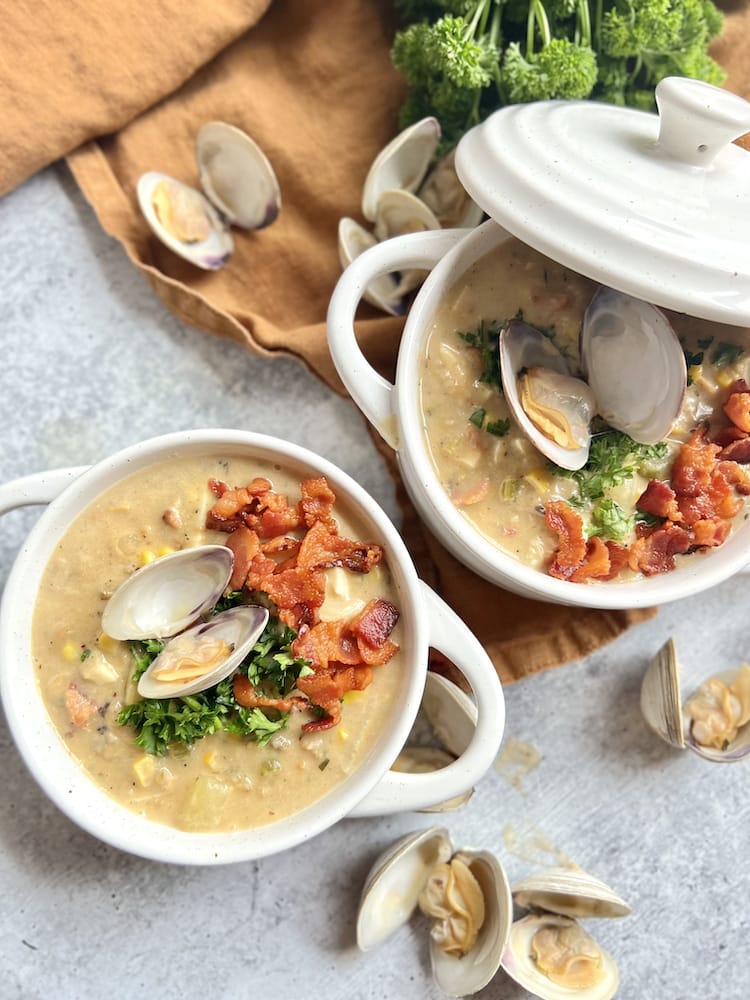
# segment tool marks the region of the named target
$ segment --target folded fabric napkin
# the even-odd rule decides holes
[[[371,160],[398,130],[397,112],[404,93],[403,81],[390,65],[389,50],[396,25],[391,5],[364,0],[225,0],[219,5],[181,0],[157,0],[138,11],[126,0],[72,2],[61,9],[44,0],[34,5],[21,3],[7,11],[0,46],[0,91],[6,99],[5,141],[0,152],[0,193],[87,139],[92,139],[67,157],[70,168],[106,230],[117,239],[163,301],[183,321],[211,333],[229,336],[259,353],[295,355],[337,391],[343,391],[326,348],[325,317],[328,301],[340,272],[337,251],[337,222],[344,214],[360,218],[361,187]],[[207,274],[180,260],[153,238],[138,210],[134,190],[140,173],[156,169],[197,186],[194,138],[202,123],[218,118],[250,133],[269,156],[281,183],[283,206],[277,223],[256,233],[235,232],[235,253],[225,269]],[[526,600],[487,583],[456,562],[422,526],[401,485],[392,454],[382,447],[397,483],[404,516],[404,535],[421,575],[443,595],[481,639],[505,682],[583,656],[654,613],[651,609],[616,613],[559,607]],[[364,310],[357,331],[369,360],[392,379],[402,322]],[[716,53],[730,71],[729,87],[740,93],[750,92],[750,74],[742,63],[742,40],[750,24],[749,13],[731,14]]]

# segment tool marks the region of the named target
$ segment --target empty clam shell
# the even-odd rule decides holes
[[[446,228],[460,227],[473,228],[480,223],[484,215],[483,211],[469,196],[460,181],[455,170],[455,148],[440,159],[430,172],[418,190],[417,195],[433,212],[437,218],[441,227]]]
[[[740,668],[714,673],[683,706],[676,646],[670,637],[647,668],[641,687],[641,711],[650,728],[666,742],[677,749],[687,747],[704,759],[723,763],[741,760],[750,755],[750,667],[743,664]]]
[[[653,305],[607,287],[601,287],[594,295],[585,312],[581,335],[581,363],[598,405],[598,412],[610,425],[643,444],[653,444],[667,436],[682,407],[687,381],[685,355],[676,334],[664,314]]]
[[[201,184],[207,196],[231,225],[251,230],[264,228],[275,221],[281,208],[281,192],[277,178],[269,159],[252,138],[239,128],[224,122],[212,121],[203,125],[197,135],[195,145]]]
[[[619,982],[619,973],[614,959],[600,946],[571,918],[551,913],[539,913],[526,916],[514,922],[502,958],[502,967],[507,974],[532,994],[545,1000],[609,1000],[616,992]]]
[[[217,684],[233,673],[255,644],[266,626],[269,616],[268,609],[259,606],[250,605],[233,607],[183,632],[169,641],[138,681],[138,693],[145,698],[164,698],[181,697],[204,690]]]
[[[504,394],[511,413],[528,438],[540,452],[560,467],[571,470],[580,469],[588,459],[590,440],[589,424],[597,406],[588,384],[571,376],[565,359],[549,337],[520,320],[513,319],[501,332],[499,343],[500,367]],[[570,446],[562,447],[552,436],[557,427]]]
[[[477,719],[477,709],[471,698],[455,684],[443,676],[432,671],[427,672],[421,707],[435,734],[445,748],[458,759],[466,750],[473,736]]]
[[[415,123],[398,134],[378,155],[371,165],[364,183],[362,199],[362,211],[365,218],[371,222],[375,220],[380,197],[383,191],[400,190],[415,192],[423,181],[440,141],[441,132],[439,123],[435,117],[428,117]]]
[[[430,208],[411,192],[403,190],[389,190],[382,193],[377,203],[374,224],[374,236],[380,241],[404,234],[441,228],[438,220]]]
[[[234,558],[230,549],[222,545],[207,545],[179,551],[162,557],[136,571],[121,584],[107,602],[102,615],[102,630],[112,638],[124,640],[171,637],[191,625],[206,611],[214,606],[225,590],[231,577]]]
[[[139,178],[137,186],[137,198],[142,212],[153,233],[171,250],[194,265],[206,270],[216,270],[224,265],[233,252],[233,240],[218,212],[199,191],[165,174],[153,171],[144,174]]]

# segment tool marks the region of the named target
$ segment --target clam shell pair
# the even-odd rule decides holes
[[[363,890],[357,920],[357,944],[365,952],[380,945],[410,918],[433,870],[456,858],[470,870],[484,897],[484,919],[474,943],[463,956],[444,952],[431,934],[430,955],[434,982],[449,997],[471,996],[486,986],[501,968],[533,995],[549,1000],[574,997],[578,1000],[609,1000],[616,992],[620,976],[613,958],[598,946],[597,984],[576,990],[556,984],[536,967],[530,942],[543,927],[574,927],[579,917],[624,917],[631,911],[627,903],[601,882],[578,869],[552,869],[528,876],[511,887],[501,863],[491,852],[463,849],[455,854],[447,829],[437,826],[407,835],[382,854],[370,871]],[[513,919],[513,903],[529,912],[518,920]]]
[[[280,188],[270,161],[250,136],[234,126],[218,121],[204,124],[197,134],[195,148],[201,186],[203,193],[163,173],[151,171],[140,176],[137,186],[137,196],[140,208],[153,233],[172,251],[202,269],[215,270],[223,266],[231,256],[234,246],[229,226],[250,230],[262,229],[274,222],[281,208]]]
[[[627,294],[602,286],[594,295],[585,312],[580,337],[580,361],[583,377],[574,377],[565,358],[548,336],[518,319],[511,320],[500,334],[499,353],[503,389],[509,409],[523,432],[542,454],[563,469],[578,470],[588,461],[591,438],[590,421],[597,413],[611,426],[643,444],[654,444],[668,435],[682,407],[687,381],[685,356],[676,333],[661,310]]]
[[[720,746],[708,745],[699,740],[700,733],[691,714],[691,705],[704,688],[700,688],[687,703],[683,705],[679,673],[680,669],[675,642],[670,637],[652,661],[643,677],[640,700],[642,713],[649,727],[663,740],[676,749],[689,749],[704,759],[714,762],[727,763],[744,759],[750,755],[750,720],[743,722],[732,737]],[[718,681],[725,693],[742,675],[745,682],[745,709],[750,697],[747,684],[750,679],[750,668],[744,665],[737,670],[729,670],[713,675],[710,681]]]
[[[202,617],[214,607],[227,588],[233,570],[234,556],[228,546],[206,545],[179,551],[162,557],[138,570],[124,581],[111,596],[102,614],[102,629],[110,637],[121,640],[170,639],[138,681],[138,693],[144,698],[166,698],[187,696],[210,688],[230,676],[248,654],[264,630],[269,617],[267,609],[254,605],[233,607],[204,621]]]
[[[441,130],[437,118],[426,117],[399,133],[375,158],[365,180],[362,197],[362,215],[373,227],[371,232],[349,216],[339,221],[338,240],[340,264],[344,269],[364,251],[379,242],[405,233],[454,227],[474,227],[482,220],[483,212],[469,197],[460,183],[454,168],[453,151],[432,166],[441,139]],[[420,284],[426,275],[422,271],[413,270],[397,275],[384,275],[369,284],[363,297],[371,304],[389,314],[400,315],[405,311],[405,296]]]

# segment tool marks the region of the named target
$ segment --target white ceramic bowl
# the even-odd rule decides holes
[[[379,243],[354,261],[342,275],[333,294],[328,313],[328,340],[336,369],[354,400],[376,429],[396,451],[404,483],[421,517],[445,547],[459,560],[489,581],[524,596],[556,603],[608,609],[634,608],[655,605],[679,599],[711,587],[743,568],[750,558],[750,519],[742,524],[719,549],[686,561],[674,571],[626,583],[608,582],[570,583],[525,566],[490,543],[462,515],[446,495],[428,455],[420,411],[419,372],[432,319],[445,293],[475,262],[511,235],[492,219],[474,230],[446,230],[412,234]],[[395,384],[389,383],[368,364],[357,343],[352,321],[365,287],[377,276],[414,267],[431,271],[409,311],[399,350]]]
[[[344,816],[371,816],[427,807],[470,789],[493,763],[504,729],[504,699],[497,675],[481,645],[454,613],[419,579],[396,528],[370,496],[344,472],[309,451],[282,441],[253,433],[225,430],[202,430],[158,437],[128,448],[90,468],[65,469],[34,475],[0,487],[0,513],[19,506],[51,502],[21,548],[7,582],[0,617],[0,689],[11,733],[34,778],[64,813],[94,836],[123,850],[155,860],[188,864],[213,864],[253,859],[287,849],[323,831]],[[360,516],[371,538],[384,546],[397,593],[403,627],[404,672],[400,714],[380,737],[361,766],[323,799],[286,819],[255,829],[222,834],[185,832],[149,821],[118,804],[90,779],[66,749],[43,704],[32,666],[31,643],[32,616],[42,573],[54,548],[71,523],[98,496],[127,475],[167,459],[214,453],[237,455],[274,461],[301,477],[325,475],[336,494]],[[459,666],[471,684],[478,708],[478,720],[473,739],[462,756],[446,768],[429,774],[403,774],[388,770],[407,739],[420,704],[427,669],[429,645],[436,647]]]

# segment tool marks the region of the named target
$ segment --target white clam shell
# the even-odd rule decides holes
[[[575,989],[556,984],[538,969],[532,957],[531,942],[535,934],[542,928],[549,925],[563,926],[576,923],[571,918],[549,913],[529,915],[513,923],[502,958],[501,965],[505,972],[532,994],[545,1000],[608,1000],[615,995],[619,982],[619,973],[614,958],[597,944],[601,957],[603,975],[601,980],[596,986]]]
[[[433,867],[437,864],[448,861],[452,854],[452,847],[448,831],[441,827],[433,827],[410,834],[402,838],[384,852],[375,862],[367,878],[362,892],[356,927],[357,945],[364,952],[380,945],[400,927],[407,922],[417,906],[419,896]]]
[[[500,332],[499,353],[502,384],[507,404],[515,420],[529,439],[540,452],[560,467],[570,470],[580,469],[587,462],[589,451],[589,442],[577,449],[564,449],[540,432],[524,411],[519,395],[518,380],[519,373],[525,369],[538,366],[549,369],[562,375],[570,375],[567,362],[550,338],[535,328],[519,320],[513,320]],[[582,384],[582,391],[588,392],[587,387]]]
[[[172,639],[155,659],[141,677],[138,683],[138,693],[145,698],[162,698],[181,697],[204,690],[217,684],[233,673],[255,644],[266,626],[269,616],[268,609],[255,605],[233,607],[189,629]],[[174,643],[183,643],[186,639],[198,644],[202,641],[223,640],[229,647],[230,653],[223,661],[211,670],[191,680],[159,681],[158,672]]]
[[[439,987],[448,997],[459,997],[472,995],[487,985],[497,972],[510,934],[513,910],[510,888],[503,867],[491,852],[463,849],[455,855],[470,867],[482,890],[485,902],[485,920],[474,947],[460,958],[442,951],[433,940],[430,944],[430,954],[434,980]]]
[[[457,758],[466,750],[473,736],[477,720],[477,711],[476,706],[470,697],[454,683],[433,671],[428,671],[422,701],[422,709],[436,736],[444,747]]]
[[[375,220],[380,196],[385,191],[397,189],[414,192],[418,189],[424,178],[440,141],[441,131],[437,118],[427,117],[400,132],[378,155],[372,163],[364,183],[362,199],[362,211],[365,218],[371,222]]]
[[[351,262],[368,248],[377,244],[377,239],[352,218],[344,217],[339,221],[338,234],[338,242],[339,258],[342,268],[346,268]],[[369,283],[363,296],[364,300],[379,309],[391,315],[403,315],[405,308],[403,300],[403,293],[399,291],[397,278],[392,275],[384,275]]]
[[[181,550],[162,557],[136,571],[121,584],[107,602],[102,615],[102,629],[110,637],[121,640],[171,637],[195,622],[205,611],[214,606],[228,585],[232,572],[234,559],[232,551],[224,545],[208,545]]]
[[[514,883],[511,888],[514,901],[520,906],[527,908],[536,908],[560,915],[572,917],[624,917],[631,913],[631,907],[604,883],[578,868],[565,868],[560,867],[546,869],[528,876]]]
[[[581,335],[581,364],[598,403],[598,412],[610,425],[643,444],[654,444],[667,436],[681,409],[687,383],[686,360],[678,338],[663,312],[647,302],[603,286],[594,295],[585,312]]]
[[[184,259],[205,270],[217,270],[225,264],[233,252],[234,245],[231,235],[221,217],[210,201],[195,189],[165,174],[154,171],[150,171],[140,176],[137,185],[137,199],[142,212],[153,233],[164,245]],[[173,234],[160,220],[153,203],[154,190],[163,182],[181,188],[198,198],[210,224],[210,230],[206,238],[195,242],[185,242]]]
[[[726,748],[721,749],[700,745],[692,736],[690,722],[684,715],[680,680],[680,670],[675,643],[670,637],[650,663],[642,680],[640,700],[641,710],[645,720],[653,731],[668,744],[678,749],[688,748],[704,759],[717,763],[728,763],[742,760],[750,755],[750,723],[745,724]],[[728,684],[735,680],[737,669],[713,672],[711,676]]]
[[[195,147],[202,188],[208,197],[229,223],[241,228],[252,230],[264,228],[275,221],[281,208],[281,192],[277,178],[269,159],[253,139],[239,128],[224,122],[212,121],[203,125],[196,136]]]
[[[441,226],[445,228],[474,228],[482,221],[484,214],[482,208],[473,201],[462,185],[455,170],[455,148],[438,161],[429,173],[417,192],[418,197],[433,211]]]
[[[409,233],[440,229],[440,223],[431,209],[415,195],[409,191],[395,189],[382,192],[378,200],[374,222],[374,235],[378,241]]]

